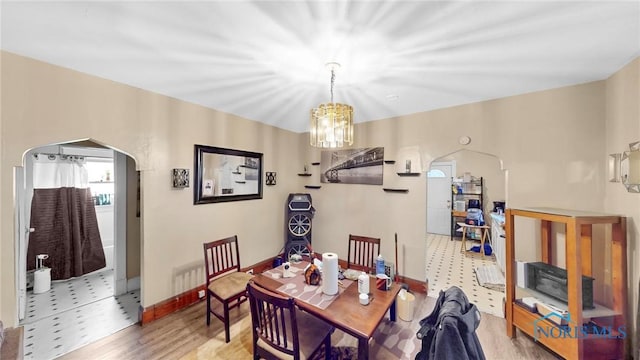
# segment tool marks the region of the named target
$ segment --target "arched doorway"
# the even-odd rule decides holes
[[[449,221],[447,226],[451,229],[448,233],[442,233],[427,232],[426,269],[430,295],[437,296],[440,290],[452,286],[458,286],[467,294],[470,300],[476,304],[481,311],[503,317],[502,301],[505,291],[494,286],[490,289],[479,284],[476,273],[487,270],[500,272],[499,267],[492,268],[496,263],[495,254],[483,258],[481,254],[467,251],[461,251],[461,242],[456,240],[452,234],[455,230],[450,216],[444,220]],[[507,172],[503,167],[503,161],[495,155],[462,149],[454,152],[434,158],[429,164],[430,171],[427,175],[427,204],[432,198],[441,199],[445,202],[442,206],[450,214],[453,210],[452,186],[450,178],[447,186],[439,187],[430,186],[438,181],[437,175],[450,168],[452,179],[461,178],[466,173],[475,178],[482,177],[483,183],[482,193],[483,197],[482,206],[485,222],[490,223],[491,219],[490,214],[493,208],[493,201],[507,201]],[[434,221],[435,217],[429,216],[429,206],[427,212],[427,229],[435,228],[429,225],[429,221]],[[446,191],[446,194],[438,193],[434,195],[433,191]],[[442,217],[437,217],[437,221],[443,221]],[[432,173],[435,179],[429,178]]]
[[[140,217],[135,212],[138,195],[138,176],[135,159],[124,153],[96,141],[87,140],[47,145],[31,149],[23,155],[23,167],[16,169],[17,219],[16,233],[17,262],[16,280],[20,323],[30,338],[24,343],[25,358],[53,358],[108,335],[137,322],[137,315],[140,304]],[[92,245],[92,249],[100,248],[104,254],[105,266],[98,265],[96,269],[55,278],[45,288],[40,271],[32,270],[35,260],[27,254],[58,253],[59,232],[50,230],[51,215],[42,214],[43,208],[53,209],[65,202],[64,197],[49,197],[46,201],[53,199],[54,204],[43,206],[41,193],[67,185],[49,185],[53,177],[60,176],[66,171],[67,165],[71,165],[75,174],[82,174],[91,198],[82,204],[91,204],[89,211],[95,215],[80,214],[77,218],[94,217],[99,235],[98,246]],[[53,266],[60,258],[45,260],[44,266]],[[65,222],[60,220],[62,211],[55,211],[56,222]],[[89,225],[81,225],[81,232],[88,232]],[[30,236],[42,243],[34,250],[36,240],[30,241]],[[55,176],[47,170],[55,168]]]

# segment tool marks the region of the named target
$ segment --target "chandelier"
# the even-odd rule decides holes
[[[340,64],[334,62],[326,63],[326,66],[331,72],[331,102],[321,104],[316,108],[311,109],[311,117],[310,142],[311,146],[323,148],[337,148],[353,144],[353,134],[354,130],[353,121],[353,107],[345,104],[338,103],[334,103],[333,98],[333,94],[335,78],[335,71],[340,68]]]

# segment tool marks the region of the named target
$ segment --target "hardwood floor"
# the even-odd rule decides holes
[[[194,305],[150,323],[144,326],[134,325],[108,337],[58,358],[63,360],[83,359],[178,359],[213,337],[224,339],[223,323],[212,319],[211,326],[207,327],[205,323],[205,302],[200,302]],[[477,332],[487,359],[559,359],[554,354],[537,344],[530,338],[519,332],[516,339],[509,339],[506,335],[504,319],[483,313],[481,322]],[[235,318],[232,322],[244,316],[250,316],[246,302],[240,308],[232,310],[231,315]],[[416,309],[432,309],[436,299],[426,297],[427,304],[423,304]],[[423,311],[425,313],[415,317],[414,321],[418,321],[431,311]]]
[[[60,357],[60,359],[178,359],[212,338],[217,336],[224,340],[224,330],[222,322],[213,318],[209,327],[206,326],[205,315],[205,302],[201,301],[189,307],[142,326],[136,324],[108,337]],[[241,307],[231,310],[232,323],[243,316],[249,316],[248,303],[244,303]]]

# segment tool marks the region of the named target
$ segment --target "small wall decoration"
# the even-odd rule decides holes
[[[276,172],[266,172],[266,175],[265,184],[270,186],[275,185],[276,185]]]
[[[620,180],[620,162],[621,156],[620,152],[615,154],[610,154],[609,156],[608,167],[608,177],[610,182],[619,182]]]
[[[383,181],[383,172],[384,150],[383,146],[373,148],[364,148],[341,150],[322,151],[321,156],[321,183],[327,183],[367,184],[374,185],[382,185]]]
[[[173,169],[173,187],[176,188],[184,188],[189,187],[189,169]]]

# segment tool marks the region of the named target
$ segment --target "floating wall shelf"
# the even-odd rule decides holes
[[[310,173],[299,173],[298,176],[306,176],[304,177],[312,176],[312,174]]]
[[[418,176],[421,174],[419,173],[408,173],[404,172],[406,173],[397,173],[398,176],[403,176],[401,177],[410,176]]]
[[[387,164],[395,164],[395,160],[384,160],[384,163]]]
[[[388,188],[384,188],[382,189],[386,192],[401,193],[408,193],[409,190],[408,189],[404,189]]]
[[[305,185],[304,187],[308,189],[319,189],[322,187],[318,185]]]
[[[315,166],[320,165],[320,162],[315,162],[311,163],[311,165]]]

